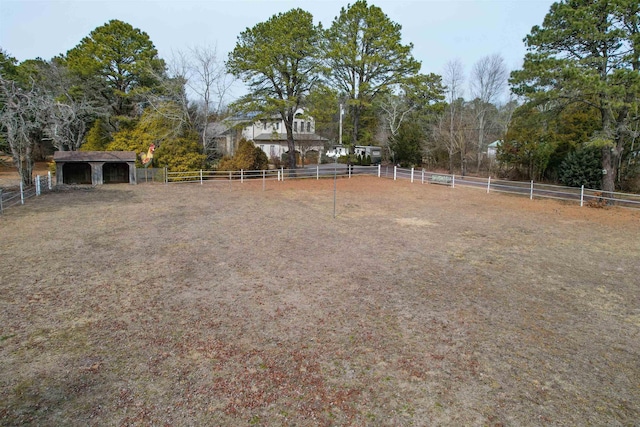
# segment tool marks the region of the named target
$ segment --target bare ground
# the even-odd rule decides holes
[[[114,186],[52,193],[7,211],[0,219],[0,424],[6,425],[436,425],[638,425],[640,421],[640,212],[618,209],[593,209],[555,202],[492,194],[476,190],[367,178],[338,180],[337,218],[333,220],[333,180],[310,180],[260,183]]]

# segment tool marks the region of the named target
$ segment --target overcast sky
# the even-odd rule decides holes
[[[148,33],[163,59],[169,59],[173,51],[186,49],[191,46],[216,46],[220,57],[226,59],[228,52],[233,49],[240,32],[278,13],[299,7],[312,13],[316,22],[321,22],[326,28],[350,1],[318,0],[277,0],[273,1],[243,0],[178,0],[168,1],[146,0],[83,0],[64,1],[0,0],[0,47],[20,61],[38,57],[49,59],[74,47],[95,28],[113,19],[122,20]],[[496,53],[501,54],[510,70],[519,68],[525,53],[523,39],[534,25],[540,25],[553,2],[549,0],[370,0],[369,4],[376,4],[395,22],[402,25],[403,43],[414,43],[413,56],[422,63],[422,72],[442,74],[444,65],[450,60],[459,59],[468,73],[475,62],[484,56]]]

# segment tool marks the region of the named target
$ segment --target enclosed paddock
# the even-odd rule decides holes
[[[91,151],[83,152],[59,151],[54,154],[54,160],[56,164],[56,184],[86,184],[97,185],[115,183],[125,183],[136,184],[136,173],[135,166],[136,154],[132,151]]]

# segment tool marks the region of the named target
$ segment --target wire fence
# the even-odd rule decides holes
[[[5,188],[0,188],[0,215],[7,209],[14,206],[25,204],[25,201],[33,197],[39,196],[43,193],[53,190],[51,171],[45,176],[36,176],[31,185],[24,185],[21,181],[18,186]]]

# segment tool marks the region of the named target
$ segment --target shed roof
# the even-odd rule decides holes
[[[61,162],[136,162],[136,153],[133,151],[58,151],[54,153],[54,161]]]

